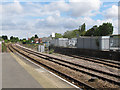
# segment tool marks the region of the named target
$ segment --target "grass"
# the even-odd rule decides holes
[[[2,52],[7,52],[7,47],[5,43],[2,43]]]
[[[49,52],[49,54],[52,54],[54,51],[54,49],[51,49]]]

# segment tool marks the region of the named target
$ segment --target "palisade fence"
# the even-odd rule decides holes
[[[92,37],[85,37],[83,36],[76,39],[71,39],[65,38],[54,39],[50,41],[50,45],[58,47],[76,48],[85,49],[100,50],[105,51],[114,50],[112,51],[117,50],[119,49],[120,51],[120,38],[111,38],[110,36],[106,36]],[[73,40],[74,40],[76,41],[74,43]],[[74,46],[71,47],[71,44]],[[73,43],[71,43],[71,41],[72,40]]]
[[[86,49],[99,50],[109,50],[109,38],[111,37],[107,36],[101,36],[99,37],[82,37],[78,38],[77,43],[77,48]]]
[[[58,47],[68,47],[67,43],[68,45],[68,38],[60,38],[56,39],[50,40],[50,45]]]
[[[116,38],[110,38],[110,50],[114,50],[112,51],[116,50],[120,51],[120,38],[118,37]]]

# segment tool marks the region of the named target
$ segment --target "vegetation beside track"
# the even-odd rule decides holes
[[[2,52],[7,52],[7,45],[4,43],[2,43]]]
[[[37,51],[38,49],[38,45],[40,44],[22,44],[22,46],[24,46],[28,48],[30,48]]]

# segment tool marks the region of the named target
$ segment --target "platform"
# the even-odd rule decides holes
[[[29,62],[24,58],[15,54],[11,53],[3,53],[2,56],[2,88],[75,88],[75,87],[64,81],[58,78],[45,70],[44,69],[37,66]]]

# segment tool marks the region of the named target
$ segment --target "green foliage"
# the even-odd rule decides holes
[[[80,36],[84,36],[86,33],[86,31],[82,31],[84,32],[81,32]]]
[[[75,29],[77,30],[70,31],[66,31],[63,36],[65,38],[76,38],[78,33],[79,36],[79,30]]]
[[[52,54],[54,51],[54,49],[51,49],[49,52],[49,54]]]
[[[63,34],[63,38],[71,38],[72,34],[72,31],[67,31]]]
[[[81,32],[85,31],[86,27],[85,22],[82,26],[81,24],[81,28],[80,32]]]
[[[27,45],[28,44],[31,43],[31,40],[26,40]]]
[[[8,40],[4,40],[5,43],[8,43],[10,41]]]
[[[103,36],[112,35],[113,31],[113,27],[111,23],[104,23],[98,27],[96,25],[94,26],[86,32],[85,36]]]
[[[63,34],[58,33],[55,33],[55,39],[60,38],[64,37],[61,35]]]
[[[79,28],[79,36],[84,36],[86,32],[85,30],[86,28],[85,22],[84,24],[80,26],[82,28]]]
[[[70,31],[66,31],[63,35],[64,38],[77,38],[77,36],[84,36],[86,32],[85,30],[86,28],[85,22],[82,26],[81,24],[81,28]]]
[[[98,36],[103,36],[112,35],[113,33],[113,28],[112,23],[103,23],[103,24],[99,26]]]
[[[11,42],[18,42],[20,40],[18,39],[20,38],[11,36],[10,39]]]
[[[8,40],[8,39],[7,35],[3,35],[2,38],[4,40]]]
[[[85,36],[97,36],[98,32],[97,34],[98,30],[98,27],[96,25],[94,26],[85,33]]]
[[[73,37],[71,38],[76,38],[78,33],[79,36],[79,30],[75,29],[77,30],[73,30],[72,33]]]
[[[2,43],[2,52],[7,52],[7,45],[6,47],[5,43]]]
[[[37,34],[36,36],[35,34],[35,38],[38,38]]]
[[[30,40],[34,40],[35,38],[33,35]]]

